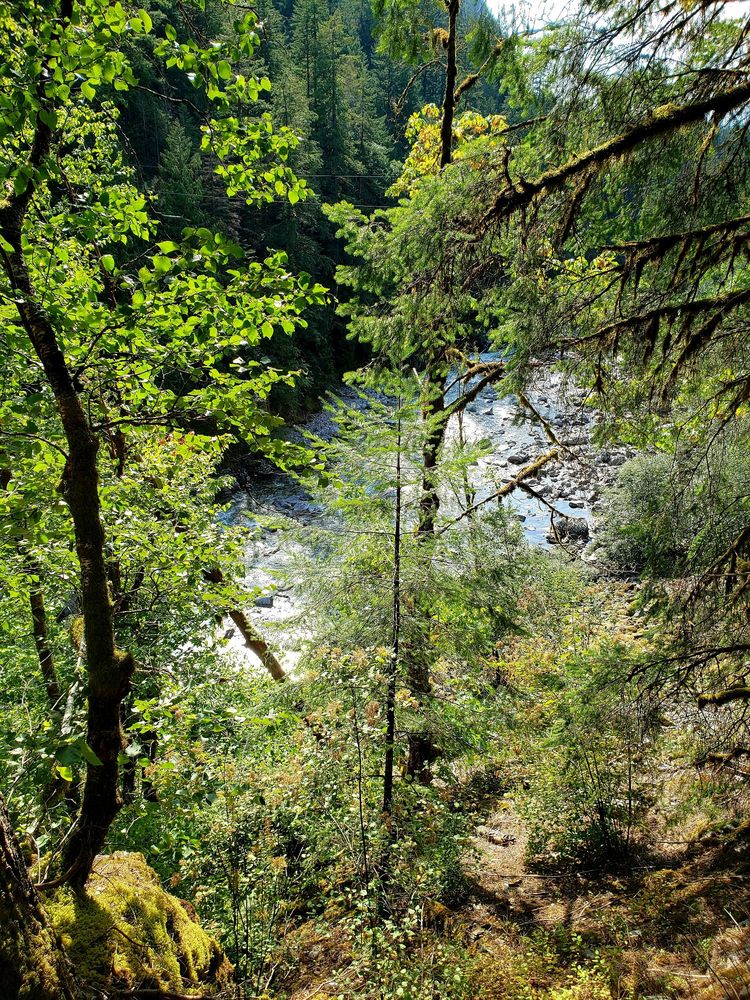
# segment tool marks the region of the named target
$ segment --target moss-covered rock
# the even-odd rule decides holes
[[[47,906],[50,919],[60,937],[80,979],[95,986],[139,987],[181,992],[190,987],[200,987],[201,993],[219,989],[230,981],[232,969],[219,944],[201,928],[189,906],[165,891],[141,854],[117,852],[97,858],[83,894],[77,894],[68,888],[59,889]]]

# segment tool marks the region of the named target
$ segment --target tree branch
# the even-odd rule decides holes
[[[283,667],[267,643],[250,622],[245,612],[238,608],[231,608],[226,612],[240,631],[246,645],[259,659],[275,681],[284,681],[288,678]],[[203,570],[204,577],[208,582],[217,584],[226,582],[226,578],[218,566]]]
[[[533,462],[519,471],[516,476],[493,493],[465,509],[456,517],[438,529],[434,534],[438,535],[442,534],[458,522],[474,513],[478,509],[487,503],[505,497],[522,484],[525,479],[535,476],[545,465],[559,457],[559,450],[555,448],[540,456]]]
[[[639,146],[651,140],[674,132],[685,126],[697,123],[710,114],[722,117],[741,107],[750,99],[750,82],[746,82],[702,100],[683,105],[670,105],[654,110],[640,123],[594,148],[571,158],[564,164],[546,172],[533,181],[520,180],[507,186],[497,197],[482,219],[482,226],[510,217],[515,211],[529,205],[540,196],[559,190],[569,181],[592,169],[597,170],[610,162],[631,152]]]
[[[733,701],[740,700],[746,701],[750,700],[750,687],[744,686],[737,686],[713,693],[705,693],[698,696],[697,703],[699,708],[703,708],[709,705],[717,707],[724,705]]]

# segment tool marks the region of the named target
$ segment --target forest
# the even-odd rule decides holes
[[[740,1000],[750,997],[750,7],[744,0],[575,0],[523,6],[491,0],[49,0],[0,0],[0,712],[0,1000]]]

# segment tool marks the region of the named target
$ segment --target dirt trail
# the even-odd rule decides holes
[[[479,825],[472,841],[478,857],[470,866],[470,876],[473,882],[472,899],[463,912],[471,921],[481,926],[501,920],[509,920],[522,928],[538,925],[547,927],[563,924],[577,930],[585,930],[606,909],[619,906],[621,895],[625,887],[618,876],[605,877],[599,872],[575,871],[563,874],[541,873],[528,868],[525,861],[528,834],[511,797],[505,797],[493,805],[484,822]]]
[[[734,835],[712,838],[710,843],[686,849],[687,840],[674,833],[671,840],[653,841],[651,848],[619,871],[575,870],[563,874],[530,870],[524,862],[528,836],[510,795],[487,805],[486,818],[472,838],[477,857],[468,869],[473,881],[471,897],[460,913],[469,926],[468,938],[490,948],[492,940],[518,932],[525,936],[536,927],[550,929],[562,926],[599,944],[616,944],[623,969],[642,995],[684,997],[690,1000],[750,997],[750,821],[740,825]]]

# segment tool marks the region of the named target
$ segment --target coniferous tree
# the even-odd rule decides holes
[[[169,125],[161,157],[155,186],[160,214],[163,220],[165,233],[171,236],[178,235],[184,227],[201,225],[205,217],[202,203],[203,195],[203,173],[200,154],[196,148],[195,142],[191,140],[184,125],[178,118]]]

